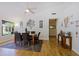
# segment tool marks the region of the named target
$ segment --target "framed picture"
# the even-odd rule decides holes
[[[23,22],[21,20],[20,25],[20,27],[23,28]]]
[[[64,19],[64,26],[67,27],[68,27],[69,19],[69,17],[67,15]]]
[[[35,25],[35,21],[31,19],[29,19],[28,23],[27,21],[27,25],[31,30]]]
[[[43,28],[43,20],[40,20],[39,23],[39,28]]]

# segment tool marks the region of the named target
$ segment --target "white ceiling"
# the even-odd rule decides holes
[[[20,16],[24,14],[26,9],[29,8],[36,8],[32,10],[36,13],[37,13],[45,10],[49,8],[47,7],[51,7],[55,8],[59,7],[58,8],[63,6],[65,3],[54,3],[56,2],[51,3],[51,2],[48,3],[44,2],[46,3],[42,2],[44,3],[39,2],[41,3],[37,2],[28,2],[30,3],[26,2],[0,2],[0,15],[14,16]]]
[[[72,3],[58,2],[0,2],[0,18],[1,16],[4,17],[6,16],[9,17],[7,16],[12,17],[24,17],[26,15],[25,10],[28,8],[36,8],[32,10],[36,13],[39,13],[48,9],[54,8],[53,9],[55,10],[56,9],[60,10],[58,9],[62,10],[61,9],[63,10],[67,8],[68,6],[72,4]],[[59,12],[60,12],[60,11],[59,10]]]

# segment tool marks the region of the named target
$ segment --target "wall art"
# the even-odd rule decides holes
[[[39,23],[39,28],[43,28],[43,20],[40,20]]]
[[[31,30],[35,25],[35,21],[31,19],[29,19],[27,23],[27,25]]]

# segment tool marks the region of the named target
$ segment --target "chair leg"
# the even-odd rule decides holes
[[[20,47],[21,46],[21,42],[19,42]]]
[[[23,47],[25,44],[23,40],[22,45]]]
[[[23,46],[22,43],[21,41],[21,46]]]
[[[28,41],[28,45],[29,47],[29,43]]]

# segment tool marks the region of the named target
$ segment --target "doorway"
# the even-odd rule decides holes
[[[57,19],[49,19],[49,37],[56,37],[57,30],[56,29],[56,25]]]

